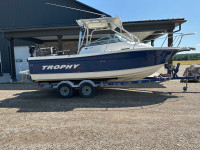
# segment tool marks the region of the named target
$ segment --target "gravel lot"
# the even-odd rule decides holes
[[[168,81],[161,83],[141,84],[118,88],[107,88],[98,90],[95,97],[90,99],[85,99],[81,98],[77,95],[69,99],[61,99],[57,97],[55,90],[38,90],[36,84],[0,84],[0,150],[11,149],[143,149],[182,149],[200,149],[200,83],[190,83],[188,91],[183,93],[182,89],[185,84],[175,81]],[[160,71],[163,72],[162,68]]]

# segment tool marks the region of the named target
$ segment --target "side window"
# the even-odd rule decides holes
[[[97,41],[90,44],[89,46],[93,46],[106,44],[108,43],[108,40],[104,41]]]
[[[107,44],[109,42],[110,36],[105,36],[107,37],[104,37],[93,42],[88,46],[93,46]]]

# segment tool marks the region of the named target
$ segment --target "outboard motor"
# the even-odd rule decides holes
[[[36,48],[35,44],[34,46],[29,46],[29,52],[31,56],[29,57],[35,57],[33,55]]]

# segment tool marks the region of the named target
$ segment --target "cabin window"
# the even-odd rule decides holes
[[[89,46],[94,46],[106,44],[113,43],[122,42],[129,41],[127,39],[117,34],[111,34],[113,35],[109,35],[105,37],[99,39],[95,41],[88,45]]]

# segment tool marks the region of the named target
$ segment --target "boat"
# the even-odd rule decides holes
[[[84,19],[76,20],[81,29],[79,36],[79,40],[77,54],[73,55],[40,56],[40,57],[28,57],[29,69],[29,74],[32,80],[41,82],[46,81],[53,81],[51,82],[68,80],[73,81],[91,80],[108,81],[132,81],[142,79],[154,73],[162,67],[167,62],[177,53],[186,50],[178,47],[153,47],[146,44],[140,42],[138,38],[123,28],[122,24],[122,20],[118,17],[102,17],[104,18]],[[96,40],[92,39],[94,32],[102,32],[109,31],[110,34]]]

